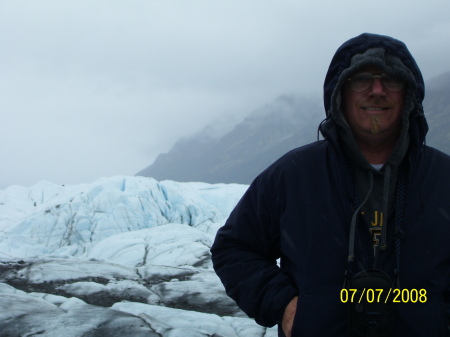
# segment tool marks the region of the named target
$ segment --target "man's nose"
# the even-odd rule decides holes
[[[371,94],[376,95],[385,95],[385,89],[383,84],[381,80],[381,78],[374,78],[372,84],[371,89],[370,87]]]

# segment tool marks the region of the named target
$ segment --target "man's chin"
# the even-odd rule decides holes
[[[370,117],[370,128],[371,134],[376,135],[380,133],[381,127],[381,117],[378,115],[373,115],[371,116]]]

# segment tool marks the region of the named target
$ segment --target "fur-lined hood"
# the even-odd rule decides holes
[[[422,102],[424,98],[425,91],[423,78],[420,70],[413,57],[404,43],[391,37],[381,35],[366,33],[360,35],[347,41],[339,47],[332,59],[324,83],[324,106],[327,117],[327,121],[321,125],[320,130],[323,135],[328,138],[330,127],[334,124],[332,114],[339,114],[340,108],[340,99],[339,94],[345,78],[353,72],[357,70],[362,65],[367,64],[367,59],[372,59],[374,64],[383,69],[386,69],[405,80],[409,89],[406,96],[405,106],[408,106],[407,116],[409,132],[412,136],[413,143],[418,146],[424,142],[428,127],[423,111]]]

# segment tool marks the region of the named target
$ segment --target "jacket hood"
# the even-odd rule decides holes
[[[422,102],[424,98],[424,81],[420,70],[416,62],[404,43],[398,40],[388,36],[366,33],[364,33],[347,41],[339,47],[332,59],[324,82],[324,105],[327,117],[327,121],[319,128],[326,138],[326,134],[330,132],[330,127],[334,123],[331,118],[333,114],[340,114],[340,90],[344,81],[352,72],[357,71],[359,67],[369,64],[373,64],[404,79],[407,84],[407,94],[405,98],[405,109],[407,105],[406,125],[412,136],[412,141],[418,146],[424,142],[428,127],[423,112]],[[415,122],[410,123],[411,119]]]
[[[366,33],[360,35],[347,41],[339,47],[331,61],[324,83],[324,106],[327,113],[331,107],[331,97],[340,76],[343,71],[350,67],[353,56],[364,52],[369,49],[378,48],[384,48],[390,54],[399,58],[403,63],[411,72],[414,77],[416,84],[415,97],[417,103],[421,104],[424,98],[424,82],[421,72],[412,56],[404,43],[391,37],[381,35]]]

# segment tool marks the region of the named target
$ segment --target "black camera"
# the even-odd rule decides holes
[[[367,270],[354,275],[347,284],[349,309],[349,317],[350,335],[353,337],[361,336],[374,337],[387,337],[392,336],[393,324],[393,318],[392,301],[389,297],[393,289],[393,283],[390,277],[382,271],[378,270]]]

